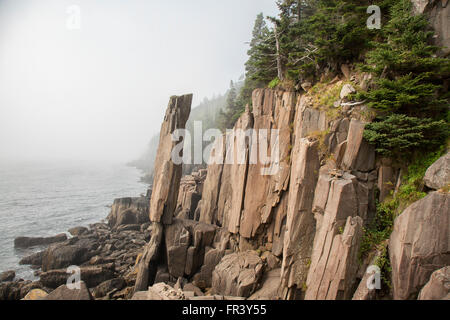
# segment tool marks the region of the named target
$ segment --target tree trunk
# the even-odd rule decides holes
[[[277,65],[278,77],[282,82],[284,79],[284,75],[280,51],[279,34],[278,36],[277,26],[275,22],[274,27],[274,31],[276,44],[276,48],[277,54],[276,52]]]

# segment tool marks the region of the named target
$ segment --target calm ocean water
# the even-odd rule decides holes
[[[17,277],[31,280],[35,279],[33,272],[28,266],[18,266],[19,260],[24,256],[43,249],[38,247],[31,250],[15,250],[13,242],[17,236],[50,236],[65,232],[69,229],[76,226],[87,226],[105,219],[109,213],[111,204],[115,198],[130,197],[136,197],[146,192],[147,186],[139,181],[141,173],[137,170],[123,165],[87,164],[41,164],[0,164],[0,272],[8,270],[16,270]]]

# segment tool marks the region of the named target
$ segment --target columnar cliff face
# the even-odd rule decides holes
[[[155,163],[154,180],[149,212],[150,220],[153,224],[151,238],[149,243],[145,249],[139,264],[135,287],[135,291],[145,290],[155,277],[159,257],[164,233],[164,225],[170,225],[173,221],[177,203],[180,183],[182,172],[182,164],[175,164],[172,160],[172,152],[177,144],[172,137],[173,133],[178,129],[184,129],[190,113],[193,94],[177,97],[171,97],[161,129],[160,136],[160,141],[157,156]]]
[[[231,234],[231,249],[242,251],[249,249],[267,251],[282,260],[280,298],[298,298],[307,292],[307,298],[337,298],[350,296],[356,281],[356,271],[341,266],[341,276],[347,288],[331,287],[329,292],[319,292],[320,287],[330,287],[331,279],[308,279],[308,270],[320,270],[320,274],[331,273],[330,278],[334,278],[339,259],[345,259],[345,265],[358,266],[357,258],[363,225],[368,223],[373,214],[374,206],[374,192],[377,176],[375,168],[375,152],[362,139],[364,127],[358,108],[330,119],[329,112],[313,106],[308,95],[298,96],[294,93],[262,89],[253,92],[253,113],[247,111],[237,123],[236,128],[249,128],[252,123],[254,129],[279,129],[280,169],[275,175],[262,175],[263,164],[253,164],[248,161],[249,145],[245,151],[245,164],[210,165],[205,185],[205,191],[199,207],[201,221],[218,224]],[[308,286],[307,282],[317,284],[317,289],[314,285]],[[338,234],[341,229],[346,232],[342,235]]]
[[[172,119],[179,119],[169,111],[162,132],[162,152],[156,164],[159,174],[155,176],[155,181],[150,210],[152,225],[152,237],[140,261],[135,291],[143,291],[153,283],[163,282],[176,285],[177,299],[186,299],[185,291],[206,292],[216,294],[212,298],[223,299],[230,294],[252,299],[369,299],[374,296],[367,286],[369,276],[365,270],[383,253],[377,252],[366,261],[360,261],[360,252],[365,228],[374,220],[376,196],[382,201],[398,183],[399,174],[388,159],[377,159],[374,150],[363,138],[367,108],[363,103],[351,104],[345,102],[345,85],[340,99],[333,108],[320,105],[312,92],[303,95],[269,89],[256,89],[253,94],[253,109],[247,108],[235,125],[235,130],[257,129],[245,139],[240,141],[229,132],[216,141],[211,154],[211,164],[207,170],[183,178],[180,186],[180,176],[168,158],[164,137],[172,131]],[[435,189],[447,187],[449,182],[448,155],[434,164],[427,172],[426,179],[427,186],[435,191],[409,208],[397,218],[389,246],[389,251],[392,268],[393,297],[400,299],[417,298],[421,289],[430,281],[421,298],[444,293],[438,275],[430,279],[433,273],[449,265],[448,248],[449,191]],[[274,144],[279,146],[279,162],[267,164],[252,162],[252,155],[265,153],[270,156]],[[263,129],[279,129],[279,137],[276,142],[269,132],[269,145],[254,144],[258,135],[264,135]],[[137,292],[135,297],[141,299],[152,298],[159,287],[155,285],[147,293]],[[342,87],[344,83],[337,78],[330,85]]]

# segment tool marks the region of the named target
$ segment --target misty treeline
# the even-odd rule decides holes
[[[355,71],[371,73],[373,83],[366,89],[357,88],[358,92],[354,99],[367,102],[368,106],[375,112],[376,116],[366,130],[365,137],[383,155],[394,157],[409,156],[413,153],[432,151],[444,144],[449,135],[449,94],[450,68],[449,57],[441,57],[438,53],[441,48],[432,45],[433,31],[426,16],[412,14],[411,0],[381,0],[376,2],[369,0],[278,0],[277,5],[280,13],[275,17],[265,17],[262,12],[256,17],[252,37],[249,42],[248,59],[245,65],[245,79],[237,84],[231,82],[230,88],[226,94],[204,102],[193,110],[188,129],[196,121],[202,121],[204,130],[214,127],[223,130],[232,128],[247,106],[251,109],[251,96],[254,89],[267,87],[276,89],[302,92],[302,85],[306,82],[311,84],[326,83],[339,74],[343,65],[351,66]],[[374,4],[380,7],[381,14],[381,29],[369,29],[367,23],[369,16],[367,9]],[[140,162],[145,164],[146,173],[151,168],[158,144],[155,136],[150,144],[147,153]],[[195,167],[185,167],[185,173],[191,172]]]

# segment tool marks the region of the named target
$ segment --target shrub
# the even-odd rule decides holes
[[[427,118],[422,119],[414,117],[409,117],[405,115],[395,114],[382,120],[368,124],[364,133],[364,137],[370,144],[374,145],[376,150],[379,154],[397,159],[402,159],[409,158],[414,152],[419,150],[424,151],[432,151],[440,147],[445,141],[449,135],[449,124],[443,120],[437,121]]]

